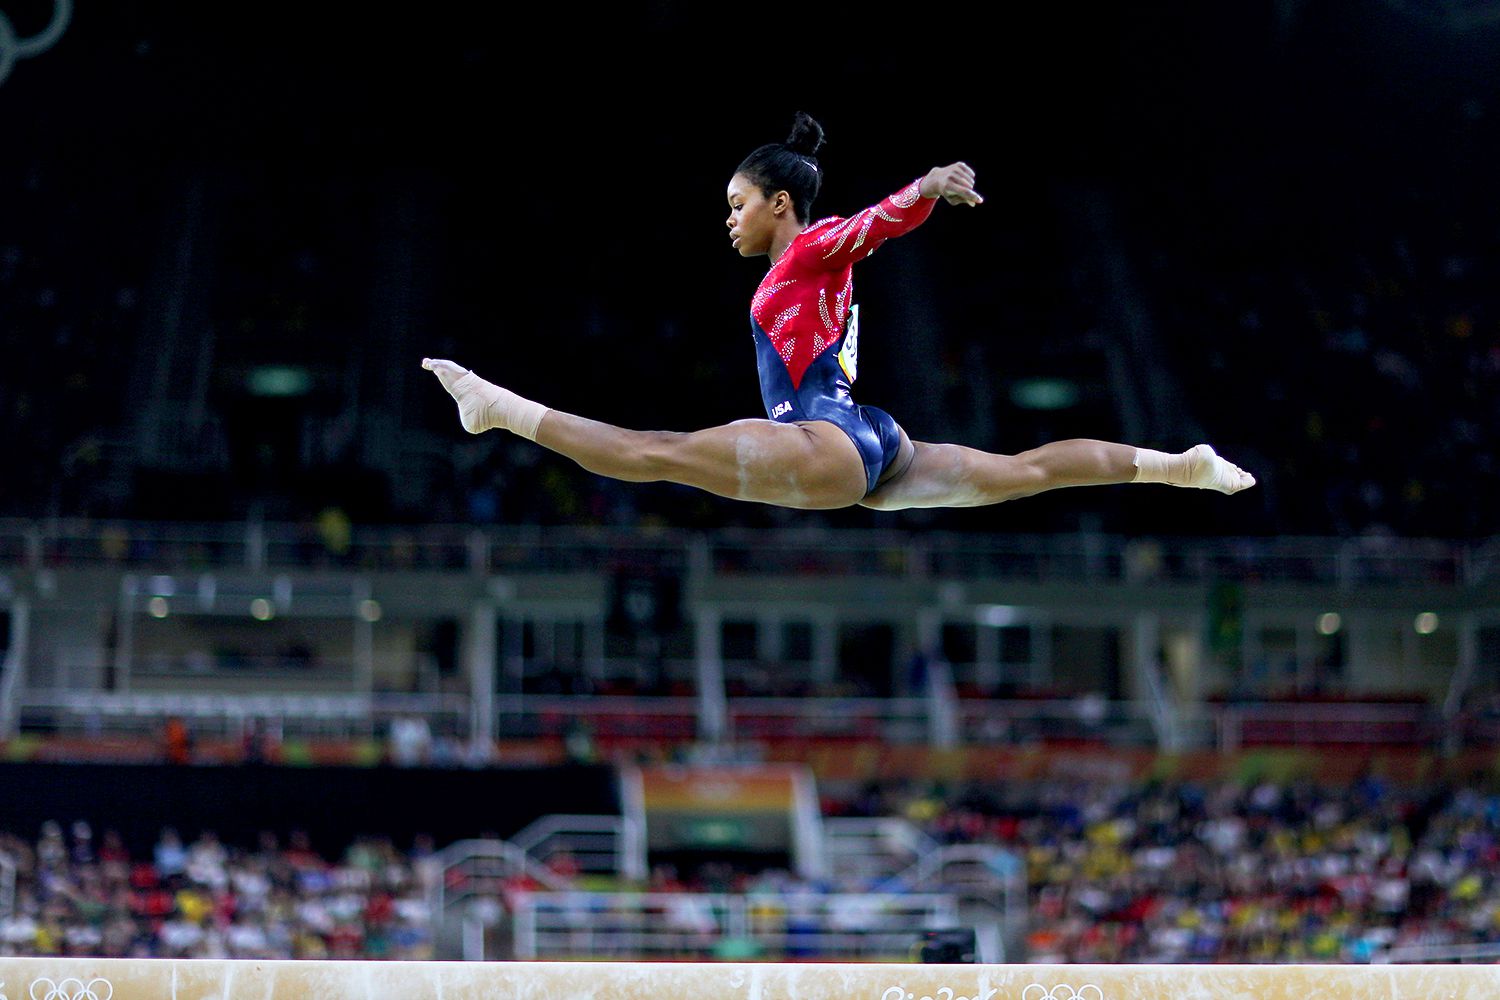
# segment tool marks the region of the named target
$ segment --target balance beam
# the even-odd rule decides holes
[[[0,996],[7,1000],[765,1000],[1495,1000],[1500,997],[1500,968],[1481,966],[1427,965],[1342,966],[1336,965],[988,965],[457,962],[300,961],[0,958]]]

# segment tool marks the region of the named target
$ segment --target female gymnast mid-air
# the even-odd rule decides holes
[[[1089,439],[1059,440],[1013,456],[990,453],[954,444],[915,441],[883,410],[855,403],[850,393],[858,362],[858,308],[853,304],[852,267],[888,239],[906,233],[926,220],[937,200],[973,207],[982,203],[971,167],[961,162],[934,168],[896,193],[849,218],[829,217],[812,222],[811,208],[823,180],[815,154],[823,143],[823,129],[809,115],[798,113],[788,141],[760,146],[739,165],[728,183],[728,237],[741,257],[769,256],[771,263],[750,304],[762,396],[768,419],[745,419],[694,432],[633,431],[543,406],[487,381],[449,360],[423,359],[457,403],[463,428],[475,434],[499,427],[568,457],[593,473],[631,482],[672,481],[731,498],[802,509],[833,509],[857,504],[880,510],[976,506],[998,503],[1063,487],[1134,483],[1159,483],[1234,493],[1254,485],[1255,479],[1203,443],[1177,454]]]

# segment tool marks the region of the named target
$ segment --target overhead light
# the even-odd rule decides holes
[[[1070,408],[1077,404],[1081,394],[1077,383],[1069,379],[1053,377],[1029,377],[1015,380],[1010,387],[1010,399],[1018,408],[1032,410],[1058,410]]]
[[[1425,612],[1417,615],[1414,622],[1414,627],[1416,632],[1423,635],[1431,634],[1436,631],[1439,625],[1439,618],[1435,613],[1429,612]]]
[[[976,616],[980,624],[997,628],[1011,626],[1017,623],[1021,618],[1020,609],[1015,606],[991,604],[977,606],[976,611]]]
[[[247,388],[252,395],[266,397],[294,397],[306,395],[312,389],[312,378],[307,369],[296,366],[284,366],[270,365],[252,369],[247,376]]]
[[[1317,629],[1321,635],[1332,636],[1341,630],[1342,624],[1341,616],[1337,613],[1329,612],[1319,616],[1317,620]]]

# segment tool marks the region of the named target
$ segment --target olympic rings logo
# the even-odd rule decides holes
[[[29,992],[31,1000],[111,1000],[113,993],[113,985],[107,980],[98,977],[85,982],[77,978],[67,978],[55,983],[49,978],[42,977],[32,982]]]
[[[0,10],[0,83],[4,82],[17,59],[33,57],[47,51],[59,40],[69,24],[72,11],[72,0],[53,0],[53,10],[51,19],[47,27],[37,34],[25,39],[18,38],[8,18]]]
[[[1022,1000],[1103,1000],[1103,994],[1099,985],[1087,984],[1077,989],[1067,984],[1057,984],[1049,989],[1039,984],[1031,984],[1022,992]]]

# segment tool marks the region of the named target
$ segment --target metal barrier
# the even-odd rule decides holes
[[[548,866],[558,858],[566,856],[570,865],[581,874],[601,874],[643,879],[642,860],[644,856],[643,833],[633,821],[621,816],[577,815],[549,815],[536,820],[509,840],[537,863]]]
[[[564,695],[514,695],[495,698],[496,733],[503,738],[565,737],[582,729],[595,738],[634,738],[694,740],[699,732],[699,700],[691,697],[663,697]]]
[[[958,927],[957,905],[951,895],[766,893],[749,894],[590,892],[522,893],[513,914],[513,948],[515,959],[607,958],[624,956],[689,959],[713,957],[721,947],[731,946],[767,958],[816,958],[820,960],[887,960],[908,958],[922,930]]]
[[[1159,736],[1152,705],[1147,702],[1109,700],[1099,696],[1083,696],[1071,699],[1017,700],[961,699],[958,706],[960,743],[964,745],[1006,745],[1047,742],[1069,742],[1148,747],[1158,746]]]
[[[662,529],[540,527],[476,528],[466,525],[356,526],[347,542],[323,538],[312,524],[110,522],[81,520],[33,521],[0,519],[0,564],[34,569],[109,566],[166,572],[247,569],[255,572],[323,568],[393,571],[422,569],[488,573],[593,572],[627,569],[720,576],[829,574],[907,579],[1200,583],[1226,579],[1329,584],[1347,587],[1372,584],[1478,585],[1500,577],[1500,541],[1474,545],[1439,539],[1353,538],[1131,538],[1103,535],[1014,535],[810,529],[727,530],[709,535]]]
[[[791,737],[831,739],[873,739],[893,743],[926,743],[929,735],[929,704],[924,698],[767,698],[739,697],[728,701],[728,735],[731,741],[751,742]]]
[[[396,718],[415,716],[435,722],[456,733],[466,729],[469,721],[468,698],[440,695],[387,695],[281,694],[277,695],[66,692],[24,692],[18,699],[22,720],[40,728],[97,732],[157,732],[165,719],[175,717],[190,721],[199,735],[245,736],[252,721],[263,725],[276,738],[311,735],[338,736],[373,736]]]
[[[435,883],[432,913],[435,920],[442,920],[450,910],[471,899],[500,897],[510,879],[522,877],[551,890],[567,890],[573,882],[570,878],[557,874],[538,862],[512,842],[492,839],[470,839],[453,843],[438,853],[437,858],[442,875]]]
[[[1437,707],[1423,704],[1313,703],[1243,703],[1195,709],[1189,718],[1210,724],[1214,733],[1214,748],[1229,753],[1244,746],[1375,745],[1402,746],[1433,746],[1442,736],[1444,723]]]
[[[871,884],[908,870],[922,858],[935,852],[940,845],[911,822],[897,817],[825,817],[822,822],[825,845],[825,856],[831,877],[840,882],[856,880]]]
[[[1396,964],[1417,964],[1464,963],[1473,962],[1492,965],[1500,961],[1500,943],[1482,943],[1466,945],[1420,945],[1396,947],[1372,956],[1371,963],[1379,965]]]
[[[21,674],[18,651],[14,647],[0,654],[0,739],[7,739],[13,737],[17,730],[19,715],[19,701]]]
[[[273,736],[368,737],[379,734],[397,717],[424,719],[435,733],[469,736],[473,706],[468,696],[455,694],[222,693],[118,692],[11,689],[10,670],[0,677],[0,707],[11,696],[11,710],[23,728],[65,733],[154,733],[169,716],[191,720],[199,734],[240,737],[254,721]],[[1447,726],[1436,707],[1422,704],[1248,702],[1183,709],[1176,730],[1184,736],[1177,748],[1198,747],[1230,752],[1245,746],[1363,745],[1401,747],[1436,747]],[[604,744],[646,741],[665,744],[698,742],[702,736],[697,699],[577,695],[507,696],[496,700],[499,739],[586,739]],[[982,746],[1068,743],[1120,747],[1161,748],[1148,703],[1081,698],[1052,700],[960,699],[957,704],[957,746]],[[890,745],[933,745],[923,699],[832,698],[731,698],[726,744],[751,746],[789,740],[869,742]],[[1500,743],[1500,722],[1466,718],[1453,722],[1465,746]]]
[[[9,918],[14,911],[17,871],[15,862],[6,852],[0,852],[0,918]]]

